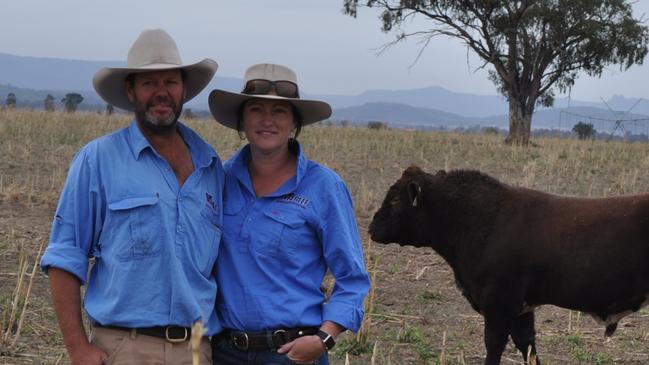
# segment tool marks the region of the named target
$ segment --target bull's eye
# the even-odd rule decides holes
[[[395,197],[390,201],[390,205],[393,206],[398,206],[400,203],[400,199],[397,195],[397,197]]]

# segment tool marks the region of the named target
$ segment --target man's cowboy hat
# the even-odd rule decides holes
[[[174,69],[182,69],[185,73],[184,83],[186,91],[185,102],[196,96],[211,80],[218,67],[214,60],[207,58],[197,63],[189,65],[183,65],[175,42],[168,33],[161,29],[144,30],[130,48],[127,59],[127,68],[103,68],[96,72],[93,78],[93,85],[97,93],[108,103],[125,110],[131,111],[135,108],[127,96],[125,81],[129,74],[153,71],[160,71]]]
[[[216,121],[225,126],[233,129],[237,129],[240,106],[246,101],[253,98],[279,100],[283,100],[292,104],[298,111],[301,117],[302,125],[308,125],[325,119],[330,116],[332,111],[330,105],[321,101],[300,99],[297,93],[297,78],[295,73],[290,69],[284,66],[273,64],[259,64],[249,67],[246,71],[244,77],[244,85],[242,93],[233,93],[218,89],[213,90],[209,96],[209,106],[212,114]],[[266,80],[272,82],[287,81],[295,85],[296,96],[292,97],[280,96],[276,85],[274,90],[276,94],[262,93],[245,93],[246,87],[251,80]],[[274,89],[270,87],[268,92]]]

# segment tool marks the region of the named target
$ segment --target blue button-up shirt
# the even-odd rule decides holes
[[[181,187],[169,164],[153,148],[133,121],[130,126],[91,142],[80,150],[71,164],[52,226],[49,245],[41,260],[41,267],[45,272],[50,267],[62,269],[78,277],[81,282],[88,285],[84,301],[84,307],[92,322],[104,325],[139,327],[174,325],[189,327],[198,319],[206,324],[209,335],[219,332],[221,328],[214,310],[217,287],[214,275],[214,266],[221,238],[223,171],[220,159],[212,148],[190,129],[179,123],[178,129],[191,153],[194,170]],[[88,276],[89,258],[95,259]]]
[[[295,176],[285,183],[272,195],[256,198],[247,167],[250,155],[247,145],[225,164],[226,184],[224,199],[224,233],[217,263],[217,279],[219,287],[217,310],[225,328],[254,331],[321,325],[327,319],[355,332],[359,329],[363,316],[364,299],[370,287],[369,278],[366,271],[350,195],[345,183],[333,171],[305,158],[300,149]],[[336,280],[332,295],[325,305],[320,287],[328,267]]]

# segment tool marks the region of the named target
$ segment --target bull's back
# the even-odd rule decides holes
[[[504,204],[496,221],[487,246],[489,250],[483,259],[492,262],[495,271],[509,266],[513,275],[522,276],[528,304],[552,304],[564,307],[589,311],[601,309],[629,298],[644,296],[649,290],[649,194],[598,199],[562,197],[525,189],[515,189],[510,200]]]

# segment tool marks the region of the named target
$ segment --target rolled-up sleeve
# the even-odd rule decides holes
[[[329,201],[326,217],[322,220],[322,236],[324,253],[327,264],[336,281],[330,300],[324,307],[323,319],[334,322],[354,332],[359,331],[364,314],[364,300],[370,288],[370,281],[365,266],[360,239],[354,214],[351,196],[343,181],[337,181],[334,189],[330,190],[333,195],[327,197]]]
[[[86,147],[76,155],[72,162],[61,194],[52,225],[49,242],[46,250],[41,259],[41,268],[46,274],[48,269],[52,267],[64,270],[76,276],[83,285],[87,281],[88,259],[92,254],[101,222],[101,218],[98,209],[101,204],[98,193],[99,189],[96,171],[89,157],[89,151]]]

